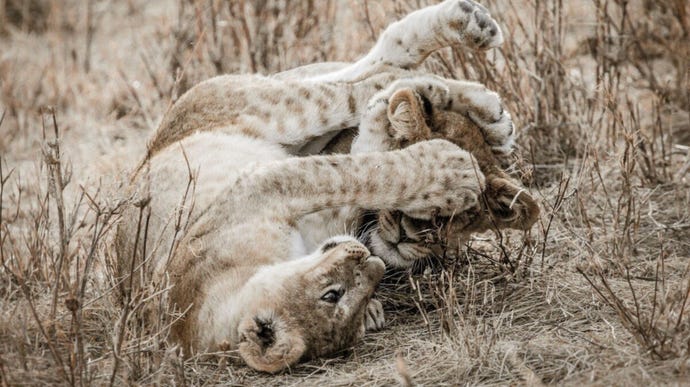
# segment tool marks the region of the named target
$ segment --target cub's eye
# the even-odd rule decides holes
[[[332,289],[328,291],[321,297],[321,301],[322,300],[326,302],[335,304],[339,301],[344,293],[344,289]]]

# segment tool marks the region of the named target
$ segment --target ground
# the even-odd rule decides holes
[[[482,54],[447,49],[429,58],[425,68],[441,75],[484,82],[502,95],[517,124],[519,148],[511,169],[541,201],[542,217],[530,232],[476,235],[460,259],[443,261],[425,271],[390,273],[379,290],[389,320],[384,331],[367,335],[362,343],[330,359],[313,360],[276,376],[262,374],[243,366],[232,352],[183,360],[165,341],[169,320],[162,289],[146,289],[123,301],[113,280],[110,241],[123,205],[129,205],[121,187],[167,107],[191,85],[217,74],[231,72],[275,72],[318,61],[354,60],[368,49],[387,23],[431,1],[301,0],[285,1],[0,0],[0,295],[0,384],[190,384],[323,385],[598,384],[602,385],[683,384],[690,379],[690,275],[690,92],[690,3],[684,0],[483,1],[502,24],[507,40],[501,49]],[[146,308],[162,315],[158,326],[141,326],[138,316]]]

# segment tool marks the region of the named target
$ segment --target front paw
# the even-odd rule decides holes
[[[383,329],[385,322],[385,318],[382,304],[379,300],[372,298],[369,302],[366,309],[365,324],[365,331],[377,331]]]
[[[504,106],[499,95],[495,92],[488,89],[483,85],[477,83],[457,82],[450,82],[451,94],[457,96],[453,101],[450,110],[460,112],[466,114],[475,125],[480,129],[487,144],[494,150],[503,153],[510,153],[513,149],[515,133],[511,115]]]
[[[424,171],[415,177],[420,189],[406,203],[402,204],[397,208],[413,218],[430,220],[433,216],[449,217],[477,207],[479,203],[479,196],[485,185],[485,177],[477,167],[477,160],[469,153],[456,145],[444,140],[435,139],[412,145],[404,149],[411,157],[411,162],[418,163],[424,167]]]
[[[515,131],[511,116],[505,109],[500,113],[500,118],[494,121],[490,122],[485,121],[478,115],[471,111],[468,112],[469,117],[481,130],[487,144],[491,147],[494,152],[498,152],[504,154],[510,154],[513,150],[515,143]]]

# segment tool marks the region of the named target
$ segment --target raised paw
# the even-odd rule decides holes
[[[482,84],[472,82],[447,80],[452,101],[449,110],[465,114],[482,132],[486,143],[495,151],[506,154],[511,152],[513,148],[515,135],[513,122],[510,114],[505,108],[498,94],[488,89]]]
[[[413,218],[427,220],[437,216],[449,216],[479,207],[479,196],[485,184],[485,176],[478,170],[477,162],[472,155],[446,140],[430,140],[412,145],[405,149],[412,157],[412,162],[417,162],[427,169],[419,178],[420,190],[409,202],[398,208]]]
[[[385,324],[385,318],[382,304],[379,300],[372,298],[369,302],[366,309],[365,323],[365,327],[366,331],[377,331],[383,328]]]
[[[503,43],[503,36],[500,28],[497,23],[491,16],[486,8],[479,4],[471,0],[448,0],[441,4],[442,9],[441,18],[444,33],[442,37],[447,40],[448,44],[454,46],[461,45],[479,49],[486,49],[499,46]]]
[[[471,120],[481,129],[487,144],[489,144],[494,152],[498,152],[504,154],[509,154],[512,152],[515,142],[515,133],[514,126],[510,114],[504,110],[501,114],[498,120],[491,122],[484,121],[478,116],[471,111],[468,114]]]
[[[448,46],[462,46],[472,49],[487,49],[499,46],[503,41],[503,36],[500,28],[495,20],[491,17],[486,8],[470,0],[447,0],[443,3],[424,8],[411,13],[401,20],[392,24],[384,31],[376,45],[361,61],[361,65],[366,68],[380,64],[408,69],[418,66],[432,52]]]

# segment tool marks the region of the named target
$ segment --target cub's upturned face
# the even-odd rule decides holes
[[[277,372],[303,359],[331,354],[355,344],[364,333],[364,322],[367,306],[384,272],[385,266],[381,259],[371,256],[369,250],[352,237],[336,237],[327,241],[313,254],[300,260],[287,263],[285,268],[271,271],[271,277],[262,279],[259,291],[265,292],[266,305],[259,305],[244,317],[239,326],[240,354],[250,367],[267,372]]]
[[[417,93],[408,89],[402,89],[394,94],[389,105],[388,117],[395,132],[395,137],[400,139],[400,148],[415,142],[437,138],[447,140],[472,154],[478,162],[477,168],[486,178],[486,186],[481,203],[481,212],[475,213],[459,214],[453,222],[453,234],[460,232],[470,233],[495,228],[499,229],[508,228],[527,230],[535,223],[539,215],[539,206],[529,193],[525,190],[504,171],[501,166],[503,155],[493,151],[494,147],[504,148],[505,142],[512,142],[512,133],[497,133],[482,129],[464,115],[456,112],[435,108]]]

